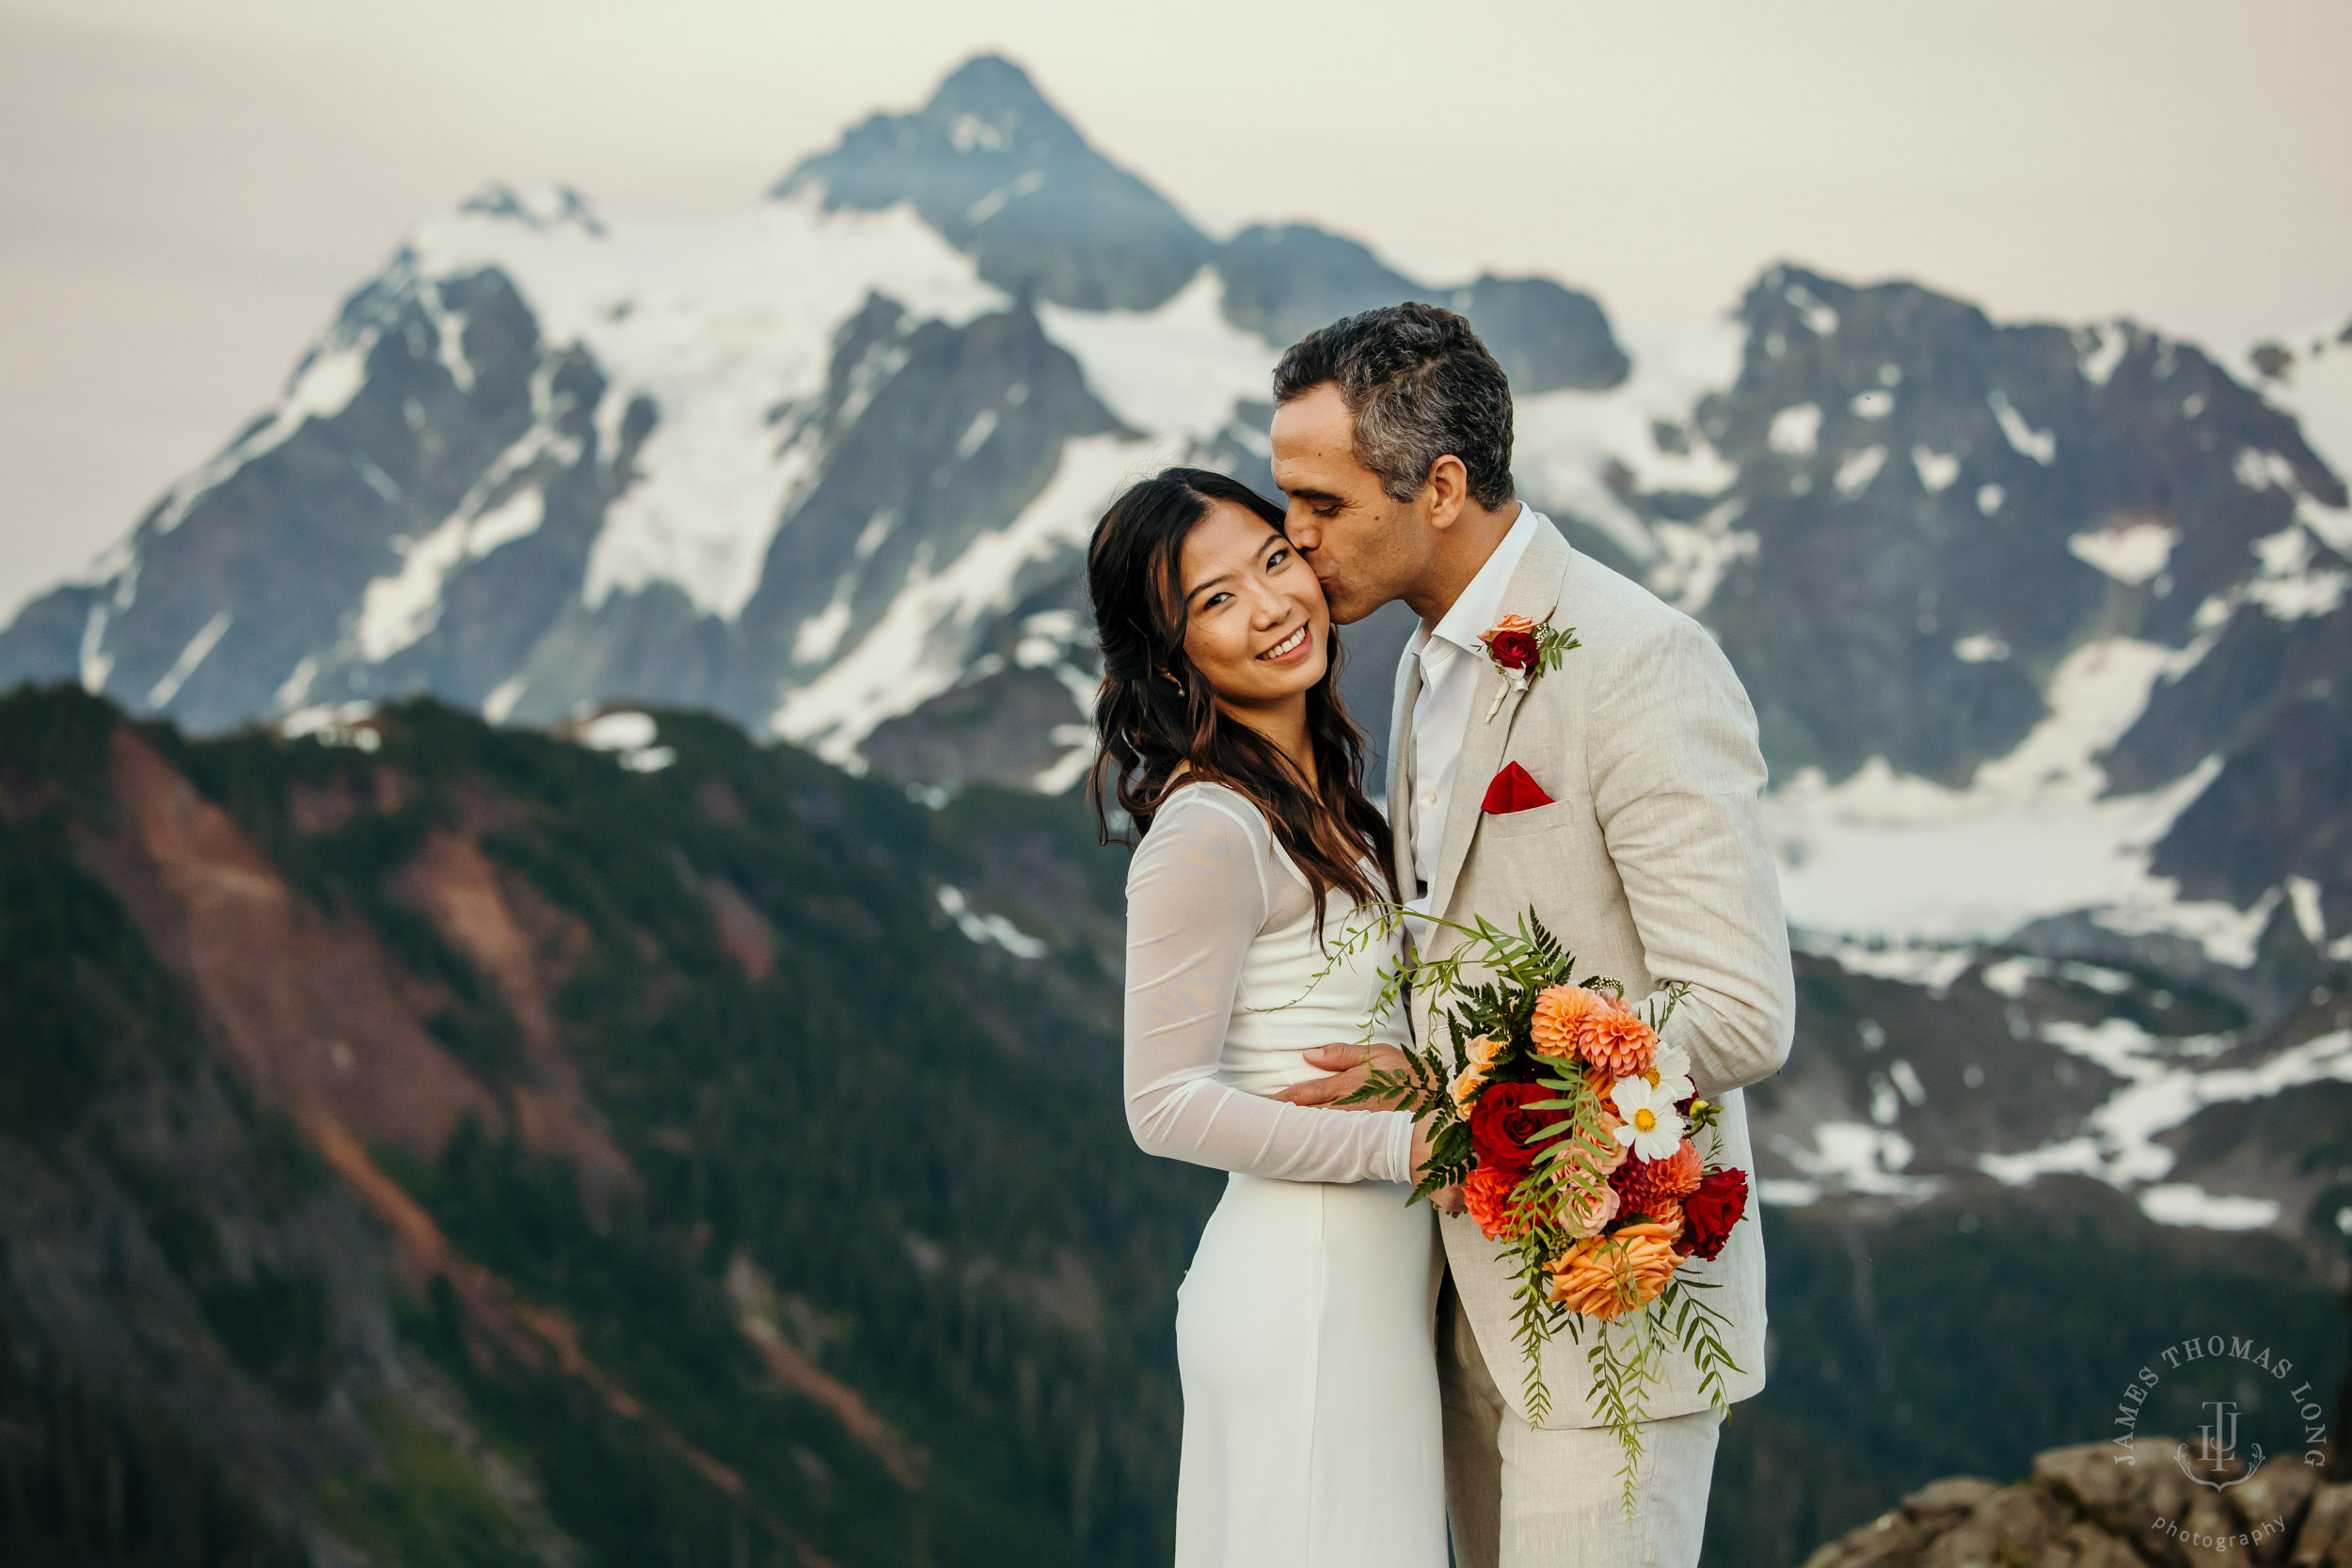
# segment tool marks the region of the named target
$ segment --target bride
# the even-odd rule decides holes
[[[1408,1114],[1289,1105],[1274,1096],[1323,1072],[1303,1060],[1311,1048],[1360,1037],[1394,943],[1378,942],[1327,973],[1328,942],[1392,893],[1391,831],[1359,784],[1364,745],[1334,689],[1341,657],[1318,578],[1283,534],[1283,513],[1241,483],[1211,471],[1173,467],[1122,494],[1096,528],[1088,576],[1106,673],[1095,714],[1103,748],[1089,793],[1100,821],[1109,793],[1141,835],[1129,872],[1124,1075],[1128,1123],[1144,1150],[1232,1173],[1178,1293],[1176,1330],[1184,1410],[1176,1528],[1177,1568],[1443,1568],[1447,1561],[1439,1408],[1431,1324],[1435,1232],[1428,1209],[1405,1203],[1427,1145]],[[1375,1041],[1405,1042],[1401,1008],[1375,1031]]]

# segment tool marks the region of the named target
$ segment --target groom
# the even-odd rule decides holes
[[[1409,304],[1365,311],[1315,332],[1288,351],[1274,374],[1273,478],[1289,498],[1287,531],[1321,578],[1335,622],[1351,623],[1399,598],[1421,616],[1397,676],[1388,792],[1401,895],[1419,911],[1461,923],[1480,914],[1507,928],[1531,907],[1577,958],[1579,968],[1622,979],[1632,1001],[1677,981],[1689,987],[1663,1037],[1689,1053],[1698,1094],[1722,1104],[1717,1158],[1746,1171],[1753,1167],[1741,1088],[1776,1071],[1790,1049],[1794,990],[1783,911],[1756,806],[1766,778],[1752,706],[1727,661],[1703,628],[1633,582],[1572,548],[1549,521],[1514,498],[1512,395],[1502,369],[1461,317],[1436,306]],[[1524,1367],[1513,1338],[1510,1256],[1459,1213],[1439,1216],[1446,1266],[1436,1320],[1451,1528],[1462,1568],[1690,1568],[1698,1561],[1720,1419],[1678,1353],[1650,1394],[1635,1516],[1621,1512],[1616,1443],[1596,1417],[1582,1354],[1563,1335],[1543,1360],[1551,1413],[1537,1428],[1521,1406]],[[1758,1206],[1754,1202],[1715,1261],[1689,1260],[1684,1275],[1719,1286],[1708,1300],[1730,1319],[1728,1399],[1748,1399],[1764,1385],[1765,1274]],[[1576,632],[1582,645],[1522,690],[1507,682],[1479,637],[1510,614]],[[1378,1047],[1327,1046],[1310,1058],[1332,1072],[1280,1098],[1327,1104],[1356,1088]],[[1530,774],[1541,797],[1488,787],[1510,763]],[[1416,1038],[1434,1037],[1425,1000],[1414,1006]]]

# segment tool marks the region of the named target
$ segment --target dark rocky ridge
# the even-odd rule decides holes
[[[2020,1568],[2193,1568],[2215,1563],[2235,1568],[2342,1568],[2352,1563],[2352,1484],[2327,1481],[2298,1455],[2281,1456],[2221,1493],[2193,1487],[2170,1463],[2169,1439],[2142,1438],[2139,1446],[2152,1450],[2131,1465],[2119,1465],[2111,1444],[2095,1444],[2040,1454],[2027,1480],[2004,1486],[1979,1478],[1954,1477],[1921,1489],[1875,1522],[1822,1547],[1806,1560],[1805,1568],[1950,1568],[1991,1562]]]

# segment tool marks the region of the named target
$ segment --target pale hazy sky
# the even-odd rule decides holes
[[[1903,275],[1976,299],[1999,315],[2082,319],[2125,313],[2222,348],[2351,316],[2352,7],[2340,0],[1979,0],[1959,5],[1884,0],[1454,0],[1454,5],[1212,0],[1147,5],[868,0],[811,6],[736,0],[0,0],[0,616],[119,537],[151,499],[273,398],[302,346],[413,223],[494,179],[572,182],[612,214],[723,213],[871,108],[913,106],[958,59],[988,47],[1012,55],[1096,143],[1217,232],[1258,219],[1307,218],[1355,235],[1434,281],[1486,268],[1545,271],[1591,289],[1620,317],[1686,319],[1724,309],[1768,261],[1789,257],[1860,281]]]

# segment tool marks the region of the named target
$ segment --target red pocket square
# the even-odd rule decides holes
[[[1485,795],[1482,809],[1485,813],[1500,815],[1520,812],[1553,803],[1551,800],[1519,764],[1512,761],[1495,775]]]

